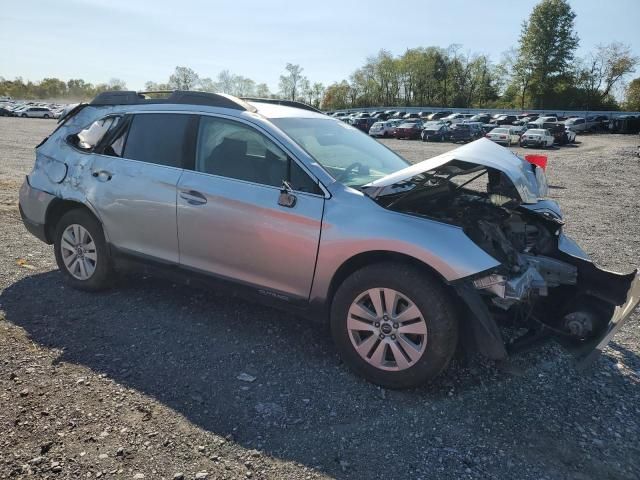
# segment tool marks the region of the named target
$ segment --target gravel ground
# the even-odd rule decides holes
[[[19,185],[33,163],[33,146],[54,127],[53,121],[0,118],[0,433],[0,478],[181,478],[220,478],[477,479],[638,479],[640,475],[640,324],[637,312],[591,369],[579,374],[568,355],[554,343],[514,357],[506,364],[477,361],[469,365],[455,364],[433,383],[412,391],[385,391],[350,374],[338,359],[324,328],[287,314],[237,299],[145,277],[128,277],[114,290],[96,295],[65,289],[54,263],[52,249],[29,235],[20,223],[15,204]],[[626,271],[639,264],[640,244],[640,160],[634,156],[636,137],[600,135],[579,137],[581,144],[548,151],[551,194],[564,206],[568,231],[601,266]],[[448,150],[452,145],[386,140],[387,145],[414,161]]]

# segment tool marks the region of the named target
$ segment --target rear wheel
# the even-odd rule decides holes
[[[109,249],[106,243],[102,227],[95,217],[87,211],[80,209],[75,209],[64,214],[58,223],[55,235],[54,247],[56,260],[59,268],[63,274],[66,282],[76,289],[95,291],[105,289],[111,285],[113,277],[113,269]]]
[[[358,270],[345,280],[336,293],[331,307],[331,327],[333,339],[342,358],[349,367],[369,381],[388,388],[402,388],[415,387],[437,376],[448,364],[454,353],[457,344],[458,324],[454,307],[447,293],[441,285],[427,274],[411,266],[391,263],[380,263]]]

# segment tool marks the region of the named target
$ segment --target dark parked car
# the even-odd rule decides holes
[[[605,115],[595,115],[587,117],[586,122],[589,126],[589,130],[593,132],[599,131],[603,131],[608,129],[609,117]]]
[[[550,123],[546,122],[542,124],[542,128],[548,130],[554,138],[554,144],[564,145],[568,143],[568,138],[565,125],[562,123]]]
[[[398,139],[406,138],[409,139],[416,139],[420,137],[422,130],[423,126],[423,122],[418,119],[410,119],[398,126],[395,130],[395,137]]]
[[[638,133],[640,130],[640,116],[632,115],[622,115],[610,121],[608,127],[610,132],[617,133],[627,133],[625,134]]]
[[[13,115],[12,111],[4,107],[0,107],[0,116],[13,116]]]
[[[443,141],[449,138],[449,134],[450,130],[447,124],[443,122],[433,121],[425,124],[421,133],[421,138],[423,142],[432,141]]]
[[[442,111],[438,112],[435,112],[431,114],[427,117],[429,121],[439,120],[440,119],[452,114],[454,112],[448,111]]]
[[[485,124],[489,123],[491,119],[491,115],[483,113],[479,114],[477,114],[473,116],[468,120],[471,122],[478,122],[484,124]]]
[[[485,123],[481,125],[481,127],[483,134],[487,134],[488,133],[495,128],[496,128],[496,125],[491,123]]]
[[[449,135],[449,140],[455,143],[462,142],[464,143],[475,140],[483,136],[483,132],[481,128],[481,123],[459,123],[454,125],[450,128]]]
[[[502,115],[492,120],[493,121],[490,123],[494,123],[494,125],[511,125],[516,121],[519,119],[514,115]]]
[[[390,118],[390,115],[386,113],[382,112],[381,112],[374,115],[372,115],[372,117],[382,121],[386,120]]]
[[[378,119],[369,117],[360,116],[352,119],[351,125],[366,133],[368,133],[371,126],[378,121]]]

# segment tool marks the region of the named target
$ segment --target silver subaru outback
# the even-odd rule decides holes
[[[134,92],[109,92],[68,112],[54,132],[37,147],[35,165],[20,190],[20,211],[27,230],[53,246],[56,259],[65,280],[78,289],[97,290],[111,286],[116,270],[150,268],[192,281],[203,280],[330,323],[333,339],[345,363],[368,380],[390,388],[412,387],[434,377],[445,368],[458,348],[502,360],[511,352],[552,335],[586,362],[604,348],[640,301],[639,273],[617,274],[598,268],[562,230],[563,218],[557,203],[545,198],[547,187],[544,171],[485,138],[413,165],[353,127],[296,102],[236,98],[227,95],[177,91],[160,99]]]

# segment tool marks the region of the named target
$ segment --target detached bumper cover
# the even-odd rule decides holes
[[[597,358],[619,330],[626,322],[640,302],[640,275],[636,269],[632,274],[624,276],[629,279],[629,287],[627,291],[626,300],[623,304],[616,306],[607,327],[597,336],[593,338],[576,348],[571,349],[573,354],[579,359],[579,366],[585,366]]]

